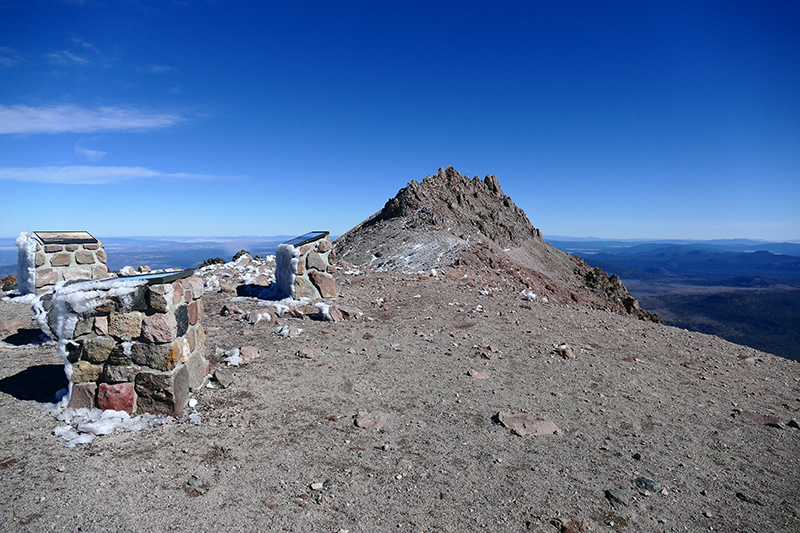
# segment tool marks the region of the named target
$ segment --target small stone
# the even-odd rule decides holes
[[[310,485],[310,488],[313,490],[322,490],[324,486],[322,482],[315,482]]]
[[[245,346],[240,348],[240,356],[245,363],[250,362],[260,357],[260,355],[258,351],[255,347],[251,346]]]
[[[469,369],[468,375],[476,379],[488,379],[489,377],[488,373],[481,371],[477,371],[473,369]]]
[[[106,361],[111,353],[116,344],[113,338],[106,336],[102,337],[94,337],[86,340],[82,346],[82,350],[81,359],[94,363],[102,363]]]
[[[642,459],[642,458],[641,454],[637,452],[638,453],[633,454],[632,458],[637,461]]]
[[[337,305],[338,308],[344,318],[348,320],[355,319],[362,317],[364,313],[360,309],[353,307]]]
[[[185,364],[189,377],[189,390],[194,391],[200,389],[204,384],[209,371],[209,363],[201,351],[191,354]]]
[[[147,295],[148,306],[160,312],[168,312],[173,304],[174,290],[171,284],[156,284],[151,286],[150,285]]]
[[[662,489],[661,484],[651,479],[644,477],[639,477],[634,479],[634,483],[637,488],[648,491],[654,493],[660,492]]]
[[[628,504],[626,499],[619,491],[615,490],[605,490],[604,495],[609,502],[612,508],[616,508],[618,505],[622,505],[627,506]]]
[[[321,350],[312,348],[305,348],[298,351],[297,353],[298,357],[315,360],[323,355]]]
[[[547,418],[521,413],[501,412],[496,415],[499,422],[520,436],[528,435],[532,435],[536,436],[553,434],[559,431],[558,427],[551,421]]]
[[[787,424],[788,427],[791,427],[796,429],[800,429],[800,421],[799,423],[797,419],[791,418]]]
[[[237,317],[245,313],[240,307],[233,304],[224,304],[220,312],[220,316],[232,316]]]
[[[108,335],[108,327],[109,325],[108,316],[95,316],[94,319],[93,329],[94,333],[101,336]]]
[[[760,425],[765,425],[779,428],[783,428],[781,421],[778,417],[771,415],[763,415],[749,411],[743,410],[736,410],[736,419],[740,418],[748,422]]]
[[[230,387],[234,381],[233,374],[229,370],[223,369],[217,369],[214,374],[214,378],[219,384],[223,389]]]
[[[388,420],[390,414],[377,411],[373,412],[359,412],[356,418],[356,425],[361,428],[368,428],[379,430],[383,427]]]
[[[312,282],[319,291],[321,298],[336,298],[337,294],[335,286],[335,279],[329,274],[321,272],[312,272],[308,275]]]
[[[555,348],[555,353],[561,356],[565,359],[570,360],[574,360],[577,358],[571,346],[565,343],[560,345]]]
[[[95,264],[95,256],[93,252],[86,250],[79,250],[75,252],[75,259],[77,264]]]
[[[102,249],[96,251],[96,256],[98,261],[102,263],[106,263],[107,261],[107,253]]]

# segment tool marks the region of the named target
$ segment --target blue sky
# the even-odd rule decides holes
[[[791,1],[591,2],[404,2],[396,7],[387,2],[247,2],[111,0],[0,0],[0,238],[32,230],[87,230],[98,236],[213,236],[298,234],[320,229],[340,234],[375,212],[404,185],[449,165],[470,176],[496,174],[503,189],[545,234],[615,238],[713,238],[800,239],[800,3]]]

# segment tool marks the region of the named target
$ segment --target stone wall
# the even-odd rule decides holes
[[[17,240],[18,250],[18,271],[19,289],[22,294],[31,293],[42,294],[52,288],[58,281],[92,280],[108,277],[107,258],[103,243],[97,239],[92,243],[45,243],[34,233],[23,233]]]
[[[40,297],[34,305],[39,324],[58,344],[70,385],[69,407],[123,410],[130,413],[145,412],[182,416],[191,392],[203,385],[209,368],[205,353],[205,336],[203,328],[203,281],[190,270],[178,274],[172,273],[83,282],[66,285]]]
[[[335,256],[329,234],[325,232],[314,232],[320,235],[310,242],[302,236],[282,244],[278,247],[276,261],[276,283],[281,286],[283,280],[291,281],[292,292],[291,296],[296,299],[306,297],[311,299],[328,298],[333,298],[337,296],[333,274],[336,270],[332,265],[335,261]],[[291,256],[291,260],[282,260],[281,255]]]

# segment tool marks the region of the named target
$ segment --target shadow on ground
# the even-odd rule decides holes
[[[54,401],[56,393],[60,390],[68,387],[68,381],[65,374],[63,365],[40,365],[27,368],[15,375],[0,379],[0,392],[8,394],[19,400],[31,400],[41,403],[46,403]]]
[[[8,336],[3,339],[3,342],[16,346],[21,346],[31,344],[40,344],[50,340],[48,336],[39,328],[27,328],[25,329],[20,329],[15,333]]]

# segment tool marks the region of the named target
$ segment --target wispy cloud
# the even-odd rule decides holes
[[[76,154],[85,156],[87,161],[96,162],[94,161],[99,161],[108,153],[104,151],[92,150],[80,147],[79,145],[82,139],[75,143],[74,149]]]
[[[53,51],[47,54],[46,55],[51,62],[60,65],[87,65],[91,62],[87,58],[66,50],[62,50],[58,51]]]
[[[88,133],[108,131],[141,131],[167,127],[182,123],[185,119],[177,115],[164,113],[153,113],[127,107],[102,107],[94,109],[86,109],[73,105],[65,104],[52,106],[32,107],[23,105],[9,106],[0,106],[0,134],[31,134],[44,133],[53,134],[69,132],[78,133]]]
[[[0,47],[0,67],[12,67],[22,62],[23,58],[22,57],[17,50],[9,47]]]
[[[160,74],[164,73],[173,72],[176,70],[174,67],[168,65],[154,64],[148,64],[146,67],[147,72],[156,74]]]
[[[142,167],[113,167],[91,166],[68,166],[66,167],[34,167],[26,168],[18,167],[0,168],[0,181],[8,181],[78,185],[96,185],[107,184],[132,180],[152,180],[173,179],[196,180],[225,180],[242,178],[238,176],[224,176],[184,173],[166,173]]]

